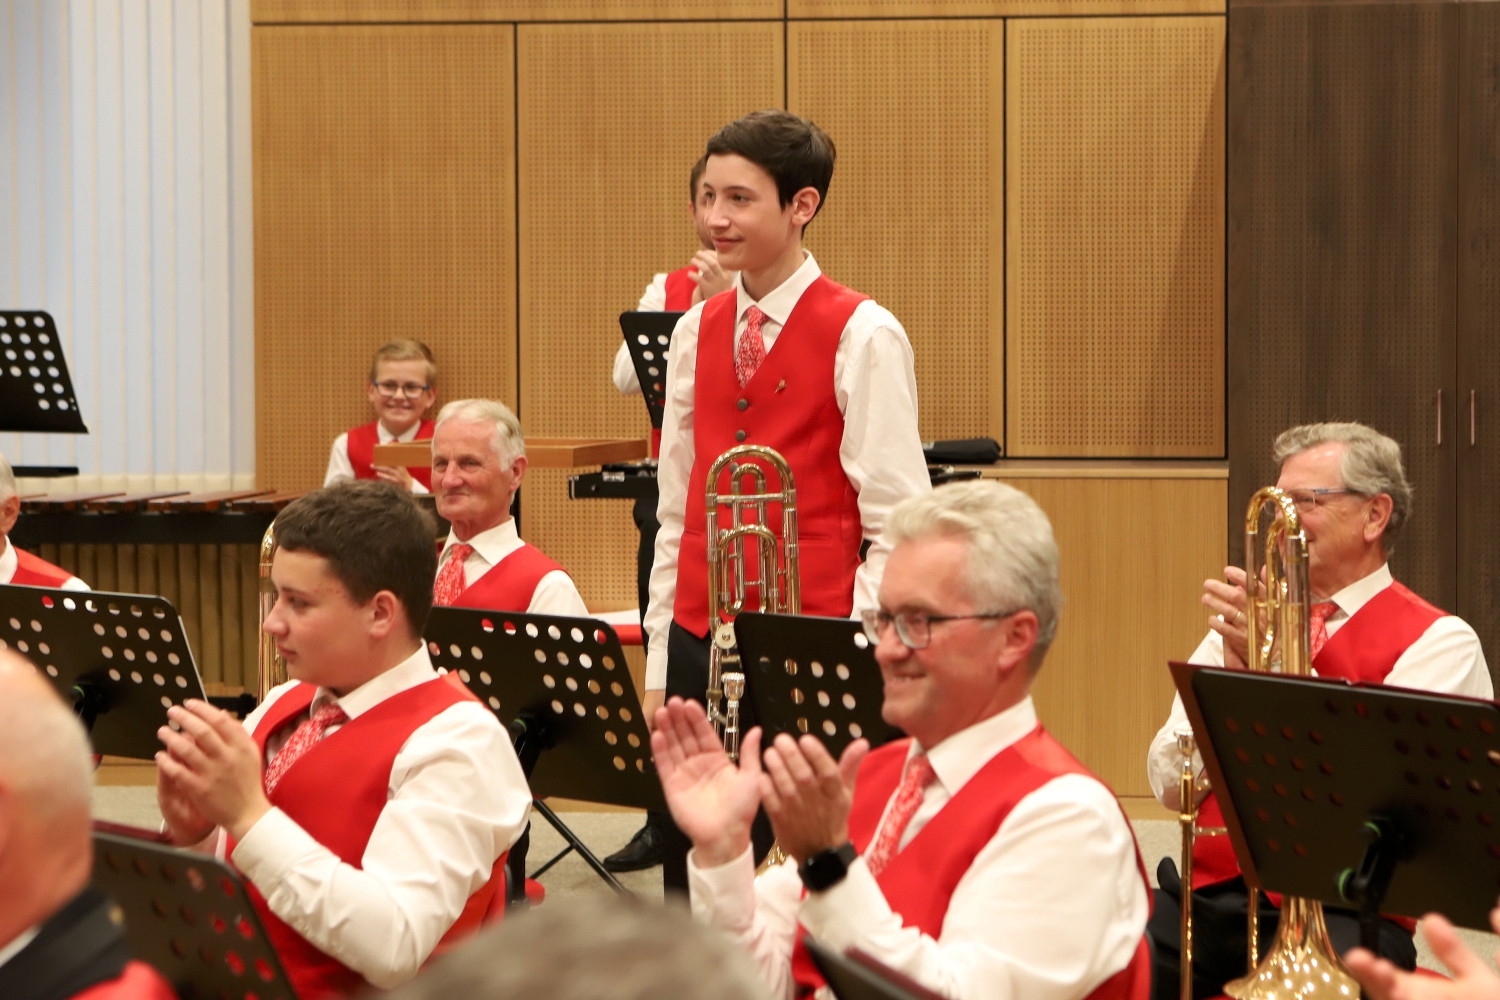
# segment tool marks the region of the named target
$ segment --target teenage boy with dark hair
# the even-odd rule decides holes
[[[505,732],[488,708],[434,672],[422,635],[431,607],[436,560],[433,524],[412,498],[391,483],[346,482],[302,497],[279,514],[272,574],[277,600],[262,626],[286,661],[292,681],[273,689],[242,726],[230,715],[198,700],[168,711],[177,728],[160,729],[158,801],[173,843],[215,851],[233,861],[252,884],[252,898],[302,1000],[351,995],[371,986],[386,990],[411,978],[435,950],[471,934],[504,897],[502,862],[525,826],[531,795]]]
[[[436,425],[425,415],[435,402],[437,370],[433,354],[426,344],[410,339],[397,339],[380,347],[372,359],[366,392],[377,419],[339,435],[332,445],[324,486],[348,479],[383,479],[415,493],[428,493],[431,488],[430,469],[423,467],[385,467],[372,464],[375,445],[431,439]]]
[[[706,223],[722,265],[738,272],[733,288],[688,311],[673,332],[659,477],[660,520],[647,621],[646,719],[653,719],[667,694],[703,701],[709,662],[704,494],[707,468],[723,452],[742,443],[769,446],[789,460],[797,488],[802,612],[843,617],[873,606],[889,548],[880,537],[887,516],[896,502],[931,490],[918,430],[912,349],[898,320],[874,301],[825,277],[801,240],[826,197],[836,156],[833,142],[816,125],[792,114],[773,110],[753,113],[725,126],[708,142],[704,180]],[[686,841],[675,835],[663,879],[668,888],[686,889]],[[772,531],[780,531],[780,511],[772,511]],[[770,846],[763,829],[758,848]]]

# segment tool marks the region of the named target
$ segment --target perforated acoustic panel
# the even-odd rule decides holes
[[[582,21],[643,20],[781,18],[784,0],[714,0],[711,10],[695,0],[252,0],[251,15],[254,23],[281,22],[389,22],[400,23],[488,21]]]
[[[921,433],[927,439],[1003,435],[1004,22],[910,21],[794,24],[788,26],[788,90],[790,110],[812,119],[831,134],[839,157],[826,205],[808,229],[809,247],[828,276],[870,295],[891,310],[906,330],[915,354]]]
[[[528,436],[645,437],[650,427],[641,397],[622,397],[610,381],[612,359],[621,341],[618,314],[635,306],[653,274],[685,266],[698,246],[689,217],[688,174],[708,139],[721,125],[751,110],[780,106],[782,74],[781,25],[752,23],[523,25],[518,29],[520,262],[520,418]],[[637,540],[627,501],[568,501],[562,472],[531,473],[522,494],[522,529],[527,538],[572,571],[587,602],[635,605],[635,558]]]
[[[260,483],[285,489],[320,485],[334,436],[373,418],[364,393],[370,358],[377,347],[393,337],[414,337],[433,347],[439,367],[439,401],[485,395],[515,404],[513,29],[508,25],[423,25],[419,26],[257,27],[252,33],[255,168],[256,286],[257,473]]]
[[[1223,188],[1224,166],[1224,17],[1096,18],[1009,21],[1007,28],[1007,437],[1011,456],[1218,456],[1224,453]]]
[[[1193,13],[1226,11],[1225,0],[788,0],[787,9],[789,18],[995,17]]]

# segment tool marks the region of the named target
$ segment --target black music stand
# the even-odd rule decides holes
[[[665,801],[651,755],[650,738],[619,640],[610,626],[599,620],[435,606],[425,633],[434,667],[454,672],[511,732],[538,811],[566,841],[568,847],[529,877],[538,877],[573,850],[616,891],[628,891],[542,799],[553,796],[628,807],[665,810]]]
[[[1312,677],[1293,677],[1172,663],[1171,669],[1221,805],[1237,858],[1249,886],[1360,909],[1363,946],[1378,952],[1375,930],[1381,912],[1415,916],[1438,910],[1463,927],[1486,928],[1500,883],[1500,707],[1491,702]]]
[[[837,1000],[942,1000],[941,995],[917,983],[908,976],[886,965],[860,949],[852,948],[845,954],[840,954],[819,944],[809,936],[804,936],[803,943]]]
[[[0,310],[0,431],[87,434],[88,430],[83,421],[53,318],[45,311]],[[14,466],[17,476],[51,478],[78,475],[78,467]]]
[[[94,835],[95,856],[92,883],[123,910],[125,935],[135,958],[152,966],[171,983],[181,1000],[244,1000],[296,1000],[295,992],[236,871],[214,858],[131,837],[96,831]]]
[[[865,737],[874,748],[904,735],[882,719],[883,679],[873,649],[858,620],[745,612],[737,616],[733,625],[746,680],[746,698],[753,703],[765,746],[777,735],[810,733],[819,736],[836,759],[855,738]]]
[[[659,430],[663,427],[666,369],[673,331],[683,312],[659,312],[632,311],[622,313],[619,318],[624,339],[628,347],[649,413],[652,427]]]
[[[13,648],[30,659],[76,709],[96,753],[150,760],[161,747],[156,734],[159,727],[170,724],[165,710],[190,698],[207,700],[179,616],[172,604],[163,597],[104,592],[82,592],[0,584],[0,647]]]

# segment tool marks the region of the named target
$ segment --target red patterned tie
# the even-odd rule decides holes
[[[458,543],[449,548],[448,557],[437,575],[434,586],[434,605],[452,606],[467,587],[464,567],[464,563],[475,550],[471,545]]]
[[[1310,610],[1310,658],[1315,660],[1328,640],[1326,624],[1329,617],[1338,610],[1338,605],[1333,602],[1322,602],[1313,605]]]
[[[921,806],[925,788],[935,779],[935,773],[926,754],[922,753],[911,759],[872,849],[865,855],[867,866],[872,875],[878,877],[898,852],[901,839],[912,818]]]
[[[329,726],[340,725],[348,721],[347,715],[335,701],[325,703],[306,720],[301,723],[274,758],[264,774],[264,783],[267,796],[271,795],[279,781],[298,759],[317,744]]]
[[[758,307],[751,306],[746,313],[747,327],[740,336],[735,353],[735,369],[739,384],[743,388],[751,380],[766,356],[762,330],[762,325],[765,315]]]

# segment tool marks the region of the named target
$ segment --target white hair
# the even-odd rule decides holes
[[[3,455],[0,455],[0,503],[10,497],[18,494],[18,486],[14,472],[10,464]]]
[[[0,700],[0,778],[20,795],[27,808],[44,820],[63,819],[80,811],[88,815],[93,779],[91,749],[84,728],[62,700],[26,678],[5,679],[6,673],[36,670],[16,653],[0,653],[0,688],[7,692]]]
[[[1354,422],[1323,422],[1294,427],[1280,434],[1274,443],[1273,454],[1278,466],[1294,455],[1324,443],[1339,443],[1345,446],[1340,468],[1343,487],[1360,496],[1370,498],[1383,494],[1392,497],[1392,509],[1381,539],[1383,552],[1389,556],[1411,512],[1413,491],[1405,473],[1400,445],[1393,439],[1365,425]]]
[[[492,448],[502,465],[508,465],[526,454],[524,440],[520,424],[514,413],[501,402],[485,399],[467,399],[449,402],[440,410],[434,432],[452,419],[461,422],[488,423],[493,427]]]
[[[893,545],[935,535],[962,538],[968,545],[967,574],[968,593],[977,613],[1032,610],[1038,618],[1038,633],[1030,664],[1035,673],[1055,636],[1062,605],[1059,557],[1050,521],[1034,500],[1011,486],[991,480],[974,480],[949,484],[896,505],[884,530],[887,540]]]

